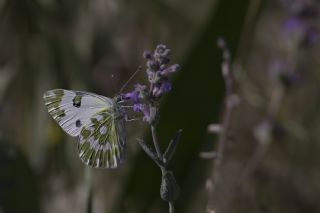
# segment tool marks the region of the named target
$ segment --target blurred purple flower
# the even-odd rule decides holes
[[[284,29],[289,32],[295,31],[304,28],[304,26],[302,22],[299,18],[293,17],[290,18],[286,21],[284,25]]]
[[[307,1],[303,0],[283,0],[284,8],[288,11],[289,15],[287,20],[284,25],[284,30],[289,33],[289,37],[291,32],[297,32],[301,33],[301,38],[300,43],[305,47],[309,47],[318,41],[319,33],[319,29],[318,25],[317,20],[319,16],[319,2],[315,0],[311,0]]]
[[[319,40],[319,32],[315,30],[317,29],[311,28],[310,28],[306,31],[304,39],[303,44],[308,47],[309,46],[313,45],[315,43]]]
[[[274,81],[276,81],[280,82],[288,89],[295,85],[298,85],[303,82],[303,78],[301,70],[299,70],[293,65],[295,64],[290,63],[287,61],[277,59],[272,62],[269,68],[270,79]]]

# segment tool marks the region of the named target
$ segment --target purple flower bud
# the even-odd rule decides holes
[[[165,93],[169,92],[172,88],[172,87],[169,81],[167,80],[165,80],[163,81],[154,87],[152,93],[154,97],[158,98],[160,97]]]
[[[163,65],[165,65],[169,63],[170,61],[171,60],[167,57],[162,57],[160,60],[160,64]]]
[[[122,94],[122,99],[127,100],[129,100],[133,102],[133,103],[137,103],[139,100],[139,92],[134,90],[134,91],[128,93]]]
[[[135,87],[135,91],[144,92],[142,91],[146,90],[147,87],[144,85],[140,84],[136,84]]]
[[[143,121],[150,122],[151,119],[149,107],[148,106],[144,104],[142,108],[141,109],[142,112],[144,116],[143,119]]]
[[[143,57],[146,59],[147,59],[151,60],[152,58],[152,53],[148,51],[146,51],[143,53]]]
[[[143,115],[143,120],[149,122],[150,120],[150,112],[149,108],[146,104],[136,103],[138,104],[134,104],[133,107],[133,111],[136,112],[142,112],[144,116]]]
[[[180,68],[180,65],[179,64],[175,64],[173,65],[172,65],[168,67],[162,71],[161,70],[161,75],[164,76],[168,76],[169,74],[177,72]]]
[[[155,72],[149,73],[148,78],[149,82],[152,84],[158,84],[162,79],[163,78],[160,71]]]
[[[141,104],[134,104],[133,107],[133,111],[136,112],[140,112],[141,110]]]
[[[160,91],[161,89],[163,93],[169,92],[172,88],[172,87],[169,81],[164,81],[161,86],[160,89]]]
[[[133,102],[134,104],[139,103],[139,99],[143,97],[140,96],[143,96],[144,91],[146,90],[146,86],[145,85],[137,84],[136,83],[135,88],[132,92],[126,93],[121,95],[122,99],[127,100],[129,100]]]
[[[170,49],[169,49],[164,45],[161,44],[157,46],[155,51],[154,54],[154,58],[155,58],[161,63],[166,62],[164,63],[168,63],[168,57],[170,53]]]
[[[158,97],[160,93],[159,90],[160,92],[160,87],[156,86],[155,86],[152,91],[153,96]]]
[[[149,70],[149,69],[147,70],[148,80],[150,82],[152,82],[154,78],[155,73]]]
[[[146,66],[147,64],[148,69],[153,71],[157,71],[159,69],[159,65],[156,61],[152,60],[148,60]]]
[[[158,45],[157,46],[155,52],[156,53],[160,55],[162,55],[167,49],[166,45],[160,44]]]

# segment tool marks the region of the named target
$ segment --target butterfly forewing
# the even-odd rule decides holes
[[[55,119],[65,132],[72,136],[79,136],[79,143],[78,145],[79,155],[82,161],[87,165],[97,168],[116,168],[124,161],[126,149],[124,112],[118,104],[116,100],[90,93],[70,90],[57,89],[46,92],[43,97],[49,113]]]
[[[118,115],[114,110],[118,106],[114,106],[113,110],[109,111],[102,111],[93,116],[83,128],[80,134],[79,139],[79,143],[78,148],[80,157],[84,163],[92,167],[99,168],[116,168],[124,161],[125,157],[126,148],[125,144],[124,123],[124,119],[122,115]]]
[[[43,97],[44,101],[49,113],[59,124],[65,132],[72,136],[78,136],[81,130],[88,119],[100,111],[107,110],[113,105],[111,99],[101,96],[90,93],[84,92],[67,90],[59,89],[54,89],[46,92]]]

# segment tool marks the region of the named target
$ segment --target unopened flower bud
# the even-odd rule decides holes
[[[152,55],[151,52],[147,51],[146,50],[143,54],[143,57],[146,59],[150,59],[148,60],[152,59]]]
[[[180,190],[178,185],[177,184],[173,174],[171,171],[166,171],[162,176],[162,180],[160,190],[160,194],[162,199],[168,202],[173,202],[178,198],[180,194]]]
[[[169,74],[177,72],[180,68],[180,65],[179,64],[175,64],[173,65],[172,65],[163,70],[161,73],[163,76],[168,76]]]
[[[149,69],[153,71],[157,71],[159,69],[159,65],[156,61],[152,60],[148,60],[147,63],[148,70]]]

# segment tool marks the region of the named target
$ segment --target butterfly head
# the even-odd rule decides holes
[[[116,95],[113,99],[112,97],[113,109],[115,117],[120,118],[124,118],[126,114],[125,108],[120,105],[120,103],[121,103],[123,99],[122,99],[121,95]]]
[[[122,96],[120,95],[116,95],[113,99],[113,103],[115,103],[120,104],[118,103],[122,101]]]

